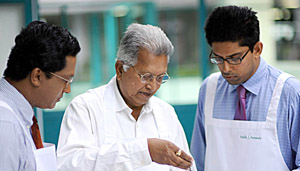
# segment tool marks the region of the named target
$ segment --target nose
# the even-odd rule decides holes
[[[222,65],[221,69],[222,67],[223,72],[230,72],[231,68],[231,64],[230,64],[226,61],[225,60],[223,64],[220,65]]]
[[[64,93],[70,93],[71,91],[71,85],[70,84],[66,84],[66,86],[64,90]]]
[[[154,90],[158,87],[156,86],[160,86],[159,85],[156,80],[157,79],[153,79],[149,80],[146,84],[146,88],[150,90]]]

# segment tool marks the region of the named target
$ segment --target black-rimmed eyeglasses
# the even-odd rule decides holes
[[[226,58],[228,59],[221,57],[211,56],[213,55],[213,51],[212,50],[209,56],[210,60],[211,63],[216,64],[223,64],[225,60],[226,61],[230,64],[235,65],[236,65],[240,64],[242,61],[246,56],[250,50],[249,48],[248,50],[242,57],[234,58]]]

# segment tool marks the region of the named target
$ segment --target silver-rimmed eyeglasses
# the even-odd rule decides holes
[[[64,81],[65,81],[66,85],[67,88],[68,86],[69,85],[73,82],[73,78],[69,79],[67,79],[63,77],[52,72],[49,73],[51,74]]]
[[[216,64],[223,64],[225,60],[226,61],[230,64],[235,65],[236,65],[240,64],[242,61],[246,56],[250,50],[249,48],[248,51],[241,57],[235,58],[231,57],[226,59],[226,58],[221,57],[217,56],[211,56],[213,55],[213,51],[212,50],[209,56],[210,60],[211,63]]]
[[[157,84],[162,84],[168,81],[170,77],[169,76],[167,73],[164,73],[160,75],[157,75],[157,76],[151,73],[148,73],[142,74],[137,70],[133,67],[132,67],[137,73],[140,77],[141,82],[143,83],[147,83],[151,82],[155,79]]]

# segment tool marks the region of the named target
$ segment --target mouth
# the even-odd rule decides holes
[[[224,74],[222,73],[223,78],[230,84],[234,85],[239,84],[241,83],[240,79],[238,75],[228,74]]]
[[[142,92],[138,92],[143,96],[149,98],[152,96],[152,93]]]
[[[234,76],[225,76],[223,77],[227,80],[230,80],[236,77]]]
[[[227,80],[231,80],[237,77],[237,76],[230,74],[226,74],[222,73],[223,77]]]

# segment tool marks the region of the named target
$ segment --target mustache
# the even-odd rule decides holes
[[[153,91],[149,92],[140,91],[139,93],[141,93],[149,95],[153,95],[154,92]]]
[[[222,72],[222,75],[227,77],[230,76],[228,77],[236,76],[236,74],[228,72]]]
[[[229,72],[222,72],[222,75],[227,76],[234,76],[234,74]]]

